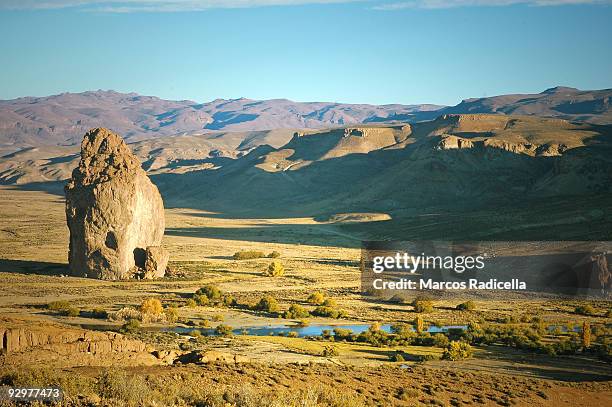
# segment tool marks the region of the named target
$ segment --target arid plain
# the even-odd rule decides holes
[[[131,383],[120,401],[130,405],[146,399],[151,403],[186,404],[199,400],[206,405],[360,405],[468,405],[577,405],[603,405],[612,395],[610,363],[589,355],[549,357],[507,347],[491,345],[475,346],[472,358],[458,361],[438,360],[443,350],[438,346],[391,345],[299,338],[276,334],[265,336],[243,335],[199,337],[150,329],[174,326],[192,327],[227,325],[234,328],[298,324],[297,320],[250,309],[263,295],[273,295],[283,312],[293,303],[312,309],[306,298],[318,290],[347,312],[344,318],[309,317],[307,324],[411,324],[418,315],[410,304],[363,301],[359,292],[359,252],[354,238],[333,224],[317,222],[311,218],[268,219],[239,219],[191,209],[173,208],[166,210],[167,223],[164,244],[171,253],[173,276],[155,281],[101,281],[66,276],[67,231],[63,196],[47,192],[22,190],[18,187],[0,188],[1,233],[0,238],[0,307],[5,327],[12,325],[54,333],[58,336],[90,326],[99,331],[120,329],[121,324],[92,314],[91,310],[103,310],[107,315],[127,306],[137,308],[146,299],[157,298],[166,306],[176,306],[179,321],[146,323],[126,337],[147,344],[146,352],[116,352],[76,352],[62,359],[60,346],[22,349],[14,354],[3,354],[3,374],[16,380],[35,382],[49,376],[66,387],[71,403],[103,403],[108,394],[99,391],[100,371],[92,366],[108,366],[105,378]],[[592,316],[575,315],[575,302],[514,300],[478,301],[475,311],[455,311],[456,302],[437,301],[433,312],[424,314],[427,324],[456,325],[477,321],[501,321],[517,318],[510,324],[525,325],[536,315],[547,324],[606,324],[607,302],[596,303]],[[195,291],[209,283],[232,295],[240,306],[190,306],[186,303]],[[280,277],[263,276],[271,259],[234,260],[234,253],[245,250],[278,251],[286,273]],[[166,364],[163,359],[146,354],[161,351],[188,354],[198,351],[219,360]],[[49,302],[67,301],[80,311],[71,317],[48,309]],[[334,347],[330,354],[324,352],[329,345]],[[392,358],[399,353],[404,361]]]

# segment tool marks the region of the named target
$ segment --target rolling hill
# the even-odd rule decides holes
[[[338,223],[341,233],[366,239],[376,238],[547,239],[611,239],[612,215],[601,209],[612,206],[612,126],[573,122],[561,119],[499,114],[447,114],[430,121],[389,125],[371,124],[321,130],[297,131],[276,139],[289,138],[283,145],[251,144],[250,133],[231,133],[216,139],[210,135],[166,137],[132,142],[131,146],[162,193],[166,206],[203,209],[232,217],[312,217],[327,222]],[[0,184],[18,184],[24,188],[58,188],[78,162],[78,150],[75,146],[63,147],[48,146],[21,150],[0,158]],[[274,139],[279,135],[261,133]]]

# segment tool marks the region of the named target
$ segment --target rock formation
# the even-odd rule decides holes
[[[134,278],[151,278],[164,276],[168,258],[167,253],[160,246],[164,231],[164,210],[162,198],[156,186],[150,181],[140,163],[120,136],[106,129],[98,128],[86,133],[81,145],[81,160],[65,188],[67,222],[70,232],[69,262],[72,275],[111,280]]]

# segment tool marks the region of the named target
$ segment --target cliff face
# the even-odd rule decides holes
[[[160,247],[164,231],[164,210],[162,198],[154,184],[150,181],[138,160],[119,136],[105,129],[93,129],[85,135],[81,148],[81,160],[65,189],[67,222],[70,230],[70,244],[69,261],[72,274],[79,276],[112,280],[118,279],[159,277],[164,275],[168,255]],[[147,264],[155,264],[155,269],[146,269]],[[151,254],[157,254],[156,259],[147,259]]]

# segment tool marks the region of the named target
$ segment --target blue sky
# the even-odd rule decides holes
[[[556,85],[593,89],[612,88],[612,6],[609,1],[569,0],[457,0],[325,1],[321,0],[128,0],[111,2],[90,0],[0,0],[0,99],[105,89],[153,95],[169,99],[189,99],[202,102],[218,98],[286,98],[299,101],[330,101],[356,103],[422,103],[457,104],[461,99],[508,93],[535,93]]]

